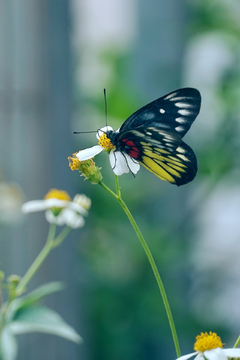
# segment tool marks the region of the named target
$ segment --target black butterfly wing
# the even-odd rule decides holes
[[[120,132],[117,136],[116,151],[120,151],[127,154],[142,164],[142,165],[161,179],[180,186],[185,184],[193,180],[197,172],[197,162],[195,154],[191,148],[181,140],[181,136],[175,131],[166,131],[165,128],[160,125],[157,127],[141,127],[137,129]]]
[[[122,125],[119,130],[120,132],[135,129],[141,126],[147,127],[145,126],[159,127],[168,131],[173,131],[178,133],[181,138],[186,134],[199,112],[201,104],[201,96],[198,90],[191,88],[183,88],[172,92],[152,102],[133,113]]]

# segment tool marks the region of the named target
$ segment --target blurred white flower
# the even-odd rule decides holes
[[[23,204],[22,209],[23,213],[27,213],[32,212],[46,210],[45,214],[46,220],[50,223],[54,223],[59,226],[64,225],[70,226],[71,228],[75,228],[82,227],[85,222],[83,216],[84,215],[85,217],[88,213],[86,209],[86,204],[88,204],[88,210],[91,205],[91,200],[84,195],[76,195],[79,201],[71,200],[67,192],[60,190],[55,189],[51,189],[48,193],[43,200],[35,200],[27,202]]]
[[[22,190],[17,184],[4,182],[0,182],[0,221],[6,223],[15,223],[21,220],[22,216],[21,211],[21,207],[24,201],[24,195]]]

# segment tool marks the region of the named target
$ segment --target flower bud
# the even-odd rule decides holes
[[[76,153],[75,153],[71,156],[73,157],[68,157],[69,165],[72,171],[77,170],[79,170],[85,178],[89,180],[92,184],[98,184],[102,179],[102,175],[99,167],[97,167],[92,159],[81,161],[76,157]]]

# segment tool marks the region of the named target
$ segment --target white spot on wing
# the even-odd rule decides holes
[[[177,101],[186,100],[186,97],[173,97],[169,100],[172,101]]]
[[[165,110],[161,108],[159,111],[161,112],[159,113],[163,113],[161,114],[165,113]]]
[[[188,121],[184,118],[180,117],[179,117],[174,120],[181,124],[183,124],[187,122]]]
[[[163,138],[170,140],[168,141],[173,141],[174,139],[171,135],[163,133],[161,134],[165,137]],[[159,131],[159,133],[160,133],[160,132]]]
[[[173,92],[175,93],[172,93],[165,97],[164,100],[168,100],[174,97],[177,93],[178,92]]]
[[[181,154],[177,154],[177,156],[185,161],[189,161],[189,159],[185,156]]]
[[[175,127],[175,130],[181,132],[181,131],[185,131],[185,128],[183,126],[182,126]]]
[[[177,151],[181,153],[185,153],[186,152],[185,149],[179,146],[176,150]]]
[[[152,133],[148,131],[146,131],[146,134],[150,136],[152,136]]]
[[[177,102],[176,101],[175,106],[176,106],[180,108],[187,108],[192,107],[192,104]]]
[[[185,115],[185,116],[193,114],[192,113],[192,112],[186,109],[182,109],[178,110],[178,113],[181,115]]]
[[[132,133],[139,137],[145,137],[145,134],[142,133],[136,130],[132,130]]]

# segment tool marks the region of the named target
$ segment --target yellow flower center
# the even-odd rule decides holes
[[[71,155],[73,156],[71,158],[69,155],[68,159],[69,163],[69,166],[72,171],[77,170],[79,170],[79,167],[81,163],[77,157],[76,156],[77,153],[75,153]]]
[[[103,148],[105,149],[103,150],[111,151],[109,150],[115,149],[115,147],[111,142],[109,138],[108,139],[105,133],[104,133],[100,136],[98,144]]]
[[[71,199],[67,192],[66,192],[62,190],[55,189],[51,189],[45,196],[44,199],[56,198],[60,200],[71,201]]]
[[[223,348],[223,344],[220,337],[215,333],[213,332],[209,332],[209,335],[206,331],[205,333],[202,333],[196,337],[196,341],[194,345],[194,349],[195,351],[204,352],[204,351],[213,349],[218,348]]]

